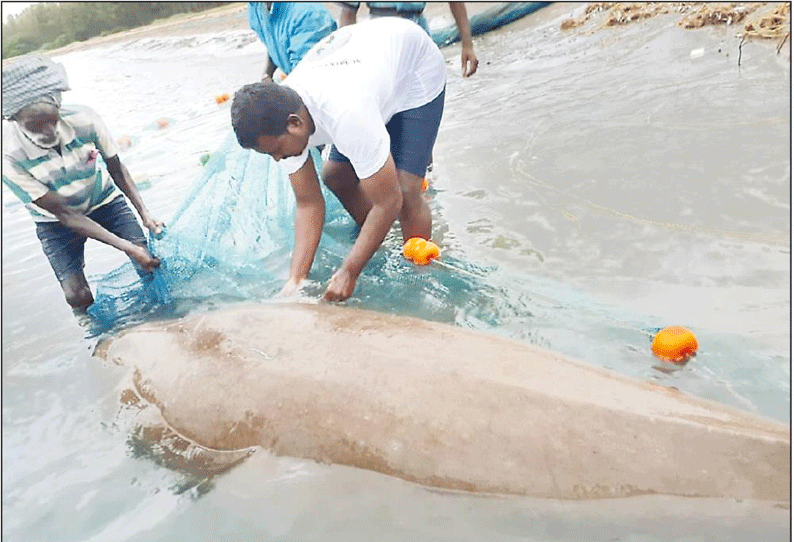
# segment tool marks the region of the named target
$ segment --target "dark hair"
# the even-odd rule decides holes
[[[244,86],[235,93],[231,107],[231,122],[239,143],[241,147],[249,149],[255,147],[260,135],[277,136],[282,134],[286,131],[289,114],[297,113],[303,103],[297,92],[291,88],[270,82],[264,83],[258,82]]]

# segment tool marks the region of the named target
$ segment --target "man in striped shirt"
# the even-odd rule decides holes
[[[33,218],[40,241],[70,306],[77,310],[84,310],[93,303],[93,297],[84,273],[84,245],[87,238],[96,239],[126,253],[141,272],[150,272],[161,263],[148,252],[145,235],[123,196],[129,198],[145,226],[158,235],[164,224],[151,216],[126,168],[120,161],[115,143],[100,117],[92,109],[83,106],[61,107],[61,92],[69,89],[64,67],[45,57],[26,57],[3,69],[3,152],[2,181],[26,206]],[[105,160],[107,173],[97,164],[100,156]]]

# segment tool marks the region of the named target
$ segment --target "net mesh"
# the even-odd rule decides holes
[[[97,279],[95,303],[88,310],[91,321],[88,333],[95,336],[153,318],[182,316],[198,305],[205,307],[237,300],[265,300],[276,296],[287,277],[293,241],[294,197],[288,178],[271,157],[240,148],[232,132],[206,164],[202,175],[159,237],[149,236],[149,249],[162,263],[152,274],[140,276],[130,262]],[[485,278],[492,270],[444,255],[441,262],[420,268],[402,257],[402,238],[395,227],[358,278],[355,295],[346,303],[366,308],[481,328],[493,328],[511,321],[525,321],[532,311],[521,294],[506,295],[505,286],[490,286]],[[326,205],[326,217],[321,241],[312,269],[313,283],[303,289],[307,296],[319,299],[331,274],[337,269],[355,241],[356,226],[335,197],[323,186]],[[512,3],[472,18],[472,31],[475,36],[542,8],[549,2]],[[432,37],[438,43],[450,43],[456,40],[456,25],[436,31]],[[311,154],[319,172],[322,158],[315,148]]]
[[[232,132],[206,164],[201,177],[179,207],[163,233],[149,238],[150,251],[161,260],[161,266],[150,275],[140,276],[129,261],[97,280],[95,303],[88,309],[93,324],[90,334],[96,335],[150,319],[182,316],[198,305],[209,307],[237,300],[268,300],[277,294],[288,276],[293,240],[295,201],[288,177],[269,156],[241,148]],[[443,264],[419,267],[404,259],[399,228],[393,228],[358,280],[355,297],[347,303],[370,309],[417,316],[448,322],[479,321],[483,314],[500,310],[494,304],[495,296],[481,279],[487,272],[481,268],[445,257]],[[326,205],[326,217],[323,233],[312,270],[313,281],[303,290],[308,297],[320,298],[328,280],[351,248],[357,231],[354,223],[335,197],[323,186]],[[314,148],[311,154],[319,172],[323,158]],[[485,320],[495,324],[493,314]]]

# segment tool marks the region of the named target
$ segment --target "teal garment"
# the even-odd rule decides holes
[[[400,12],[405,12],[420,13],[425,9],[427,2],[366,2],[367,6],[371,8],[394,8]],[[356,4],[360,5],[360,2],[349,2],[349,4]]]
[[[427,2],[365,2],[368,8],[372,9],[383,8],[393,8],[397,10],[397,15],[403,18],[414,21],[418,24],[430,35],[429,27],[426,19],[423,14]],[[340,2],[340,4],[353,8],[357,10],[362,2]],[[371,12],[370,15],[375,18],[380,15]]]
[[[313,45],[335,30],[337,26],[336,21],[322,4],[309,2],[273,2],[270,11],[264,2],[249,2],[248,16],[250,26],[264,44],[273,63],[285,73],[289,74]]]

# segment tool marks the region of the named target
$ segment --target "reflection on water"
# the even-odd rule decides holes
[[[578,6],[558,5],[475,41],[481,68],[472,79],[459,78],[456,46],[444,51],[450,67],[445,115],[436,149],[431,195],[435,238],[444,251],[443,260],[457,270],[413,269],[391,252],[378,255],[381,274],[363,280],[354,305],[435,319],[527,341],[602,366],[784,421],[789,421],[790,207],[790,56],[763,43],[745,43],[741,69],[736,66],[733,30],[717,27],[685,32],[664,16],[604,32],[559,32],[559,22]],[[388,539],[480,540],[572,539],[669,539],[671,523],[691,539],[709,531],[719,539],[785,539],[788,511],[760,513],[749,503],[724,503],[711,517],[689,504],[663,499],[632,509],[632,503],[580,505],[433,492],[371,473],[258,454],[210,482],[159,465],[136,446],[134,422],[118,412],[123,371],[90,358],[94,344],[75,321],[40,249],[28,214],[3,188],[3,418],[4,540],[162,540],[183,537],[204,540],[235,531],[238,540],[370,539],[373,531]],[[141,183],[148,207],[167,223],[202,172],[201,157],[216,150],[229,133],[228,104],[217,105],[213,96],[259,78],[264,62],[263,49],[242,30],[205,39],[141,41],[63,55],[73,89],[64,101],[90,104],[102,115],[114,136],[130,138],[121,156]],[[702,348],[689,366],[669,374],[655,370],[649,348],[652,329],[681,324],[694,330]],[[123,255],[97,243],[87,244],[87,274],[92,283],[125,262]],[[383,300],[390,281],[412,281],[416,298]],[[315,273],[320,281],[339,262],[320,258]],[[197,298],[181,309],[206,308]],[[700,48],[707,54],[691,59],[690,51]]]

